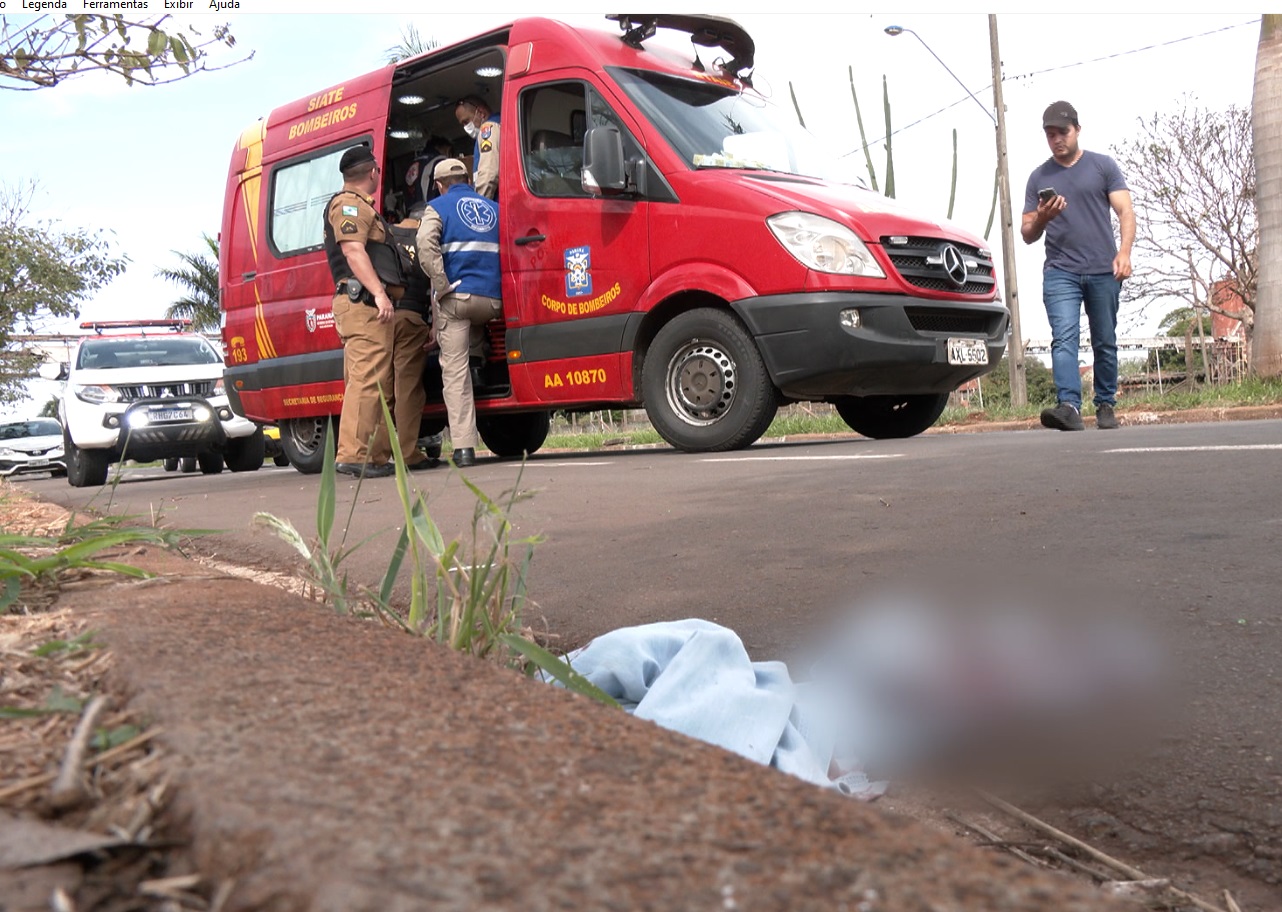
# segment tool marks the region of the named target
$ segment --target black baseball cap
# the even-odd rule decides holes
[[[1065,101],[1056,101],[1047,108],[1043,115],[1043,127],[1079,127],[1077,112],[1073,105]]]

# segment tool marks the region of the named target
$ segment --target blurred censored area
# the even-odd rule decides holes
[[[948,777],[978,783],[991,779],[1034,786],[1104,774],[1149,749],[1174,720],[1181,692],[1158,627],[1135,608],[1136,602],[1108,584],[1059,584],[1030,578],[998,585],[969,573],[935,577],[863,597],[834,616],[822,637],[794,663],[796,677],[815,689],[835,726],[836,765],[857,764],[875,778]]]

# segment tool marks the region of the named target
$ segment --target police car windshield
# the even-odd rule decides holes
[[[157,366],[220,364],[223,359],[205,339],[197,337],[156,336],[143,338],[124,338],[104,337],[82,342],[77,359],[77,367],[83,369],[112,369]]]
[[[858,182],[852,166],[835,157],[813,136],[767,99],[750,89],[739,90],[722,84],[674,77],[648,71],[610,68],[611,75],[685,161],[696,168],[726,168],[760,170],[814,177],[841,183]]]

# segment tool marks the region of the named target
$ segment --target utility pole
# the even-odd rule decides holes
[[[996,114],[996,137],[999,183],[999,194],[1006,302],[1010,315],[1010,341],[1008,348],[1011,400],[1012,406],[1021,407],[1027,405],[1026,372],[1019,309],[1019,301],[1016,271],[1009,170],[1006,141],[1005,114],[1002,86],[1002,76],[996,14],[988,14],[993,78],[994,105]]]

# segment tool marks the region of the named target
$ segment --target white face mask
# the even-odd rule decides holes
[[[475,139],[479,132],[479,128],[473,122],[469,121],[463,125],[463,128],[468,137]]]

